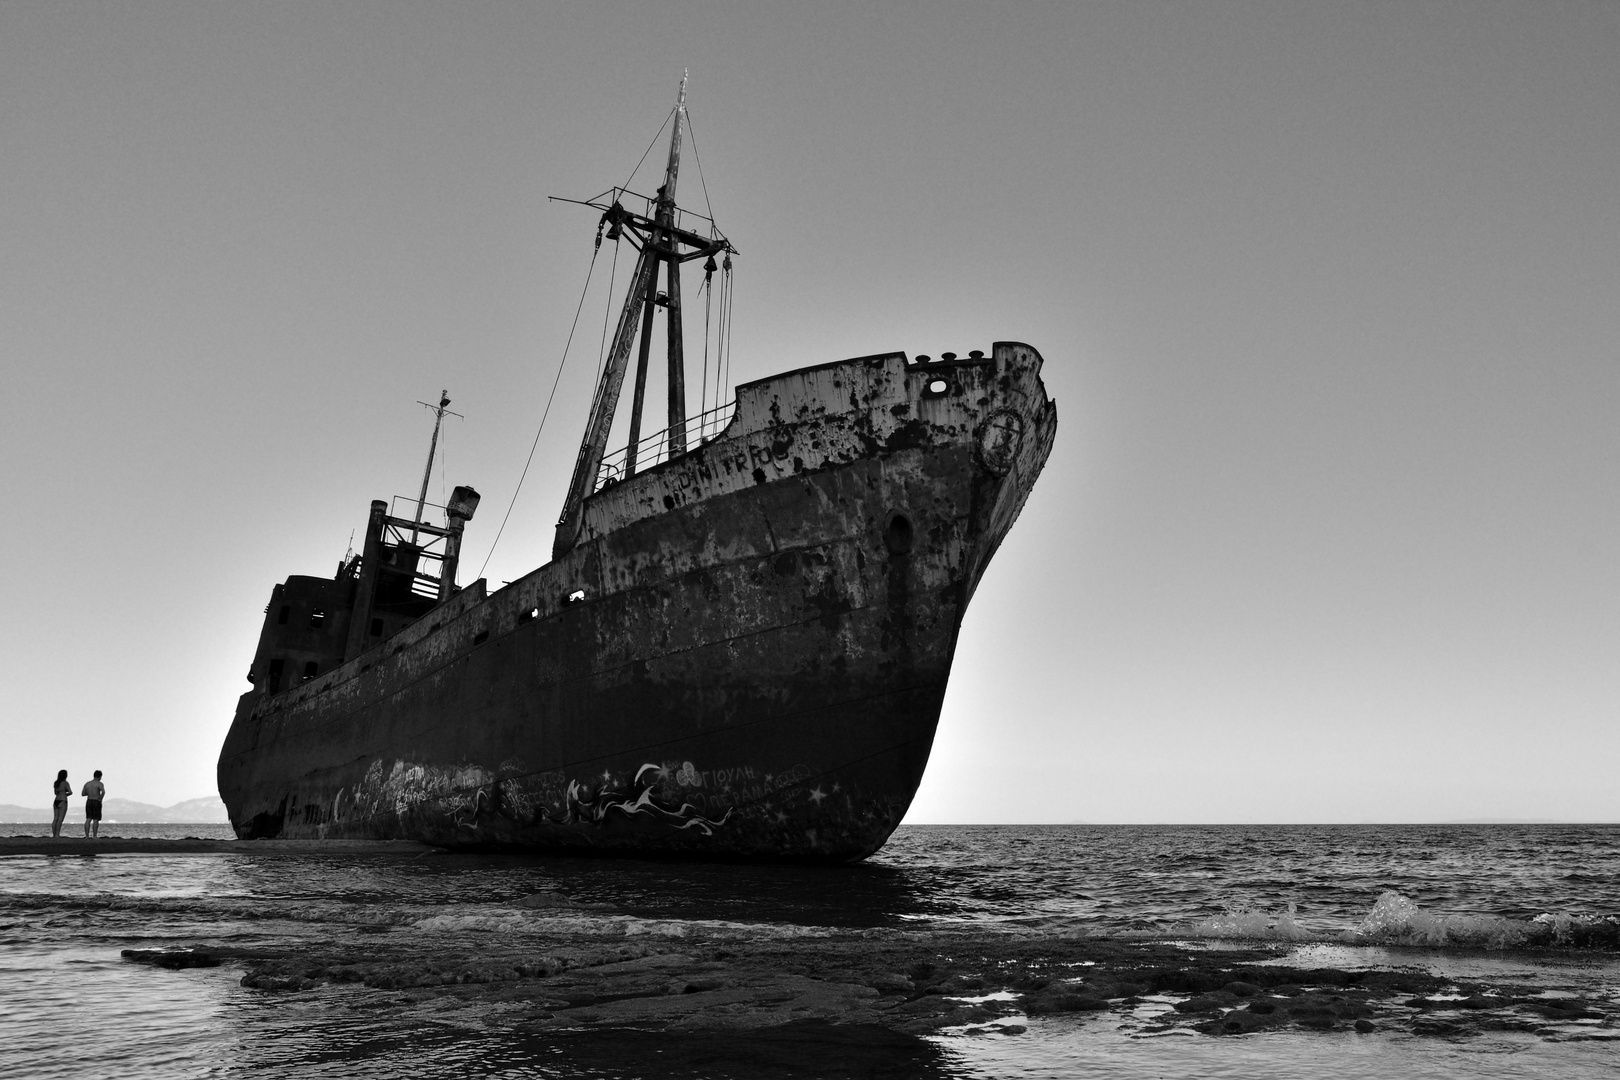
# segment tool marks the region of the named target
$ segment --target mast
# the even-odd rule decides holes
[[[684,426],[684,363],[678,310],[679,284],[679,254],[666,230],[674,224],[676,183],[678,178],[686,95],[687,76],[684,72],[673,119],[672,134],[664,181],[655,198],[655,224],[665,228],[654,230],[652,240],[643,251],[654,250],[656,259],[646,292],[625,466],[626,476],[634,473],[639,448],[654,310],[656,306],[667,306],[669,411],[670,438],[675,439],[677,425]],[[667,267],[668,292],[662,295],[657,292],[658,263]],[[680,447],[684,451],[684,434],[682,430]],[[680,389],[679,404],[677,400],[677,385]]]
[[[561,556],[579,541],[583,501],[594,492],[633,346],[638,348],[623,478],[636,472],[652,337],[652,322],[656,307],[666,307],[667,319],[669,451],[671,455],[686,451],[686,408],[679,266],[686,261],[735,251],[728,240],[711,227],[708,237],[679,226],[675,199],[686,116],[686,77],[683,73],[676,107],[664,182],[650,201],[651,217],[626,211],[620,200],[622,188],[584,204],[603,211],[602,224],[610,225],[609,238],[629,237],[640,253],[598,386],[553,544],[553,558]],[[661,268],[669,284],[662,294],[657,287]]]
[[[660,237],[669,247],[671,253],[665,259],[667,270],[667,346],[668,426],[671,455],[685,452],[685,416],[684,343],[681,318],[680,259],[672,237]],[[686,114],[686,90],[687,74],[683,72],[672,132],[671,144],[658,216],[660,221],[672,225],[674,221],[676,190],[679,169],[683,122]]]
[[[422,522],[425,500],[429,484],[443,417],[447,414],[457,416],[462,415],[447,410],[450,400],[447,395],[447,389],[443,389],[437,406],[424,402],[418,402],[434,412],[435,422],[418,502],[413,520],[417,525]],[[414,546],[418,537],[418,530],[413,527],[410,541]]]

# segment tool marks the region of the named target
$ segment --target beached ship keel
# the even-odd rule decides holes
[[[603,219],[643,238],[642,258],[598,392],[550,563],[490,594],[483,581],[454,588],[454,550],[477,495],[459,488],[442,529],[391,517],[374,502],[365,549],[333,578],[295,577],[275,588],[253,670],[219,761],[219,787],[240,837],[410,837],[438,844],[850,861],[878,849],[901,819],[922,777],[943,700],[959,627],[978,580],[1021,508],[1052,447],[1057,415],[1040,382],[1040,355],[1018,342],[933,362],[890,353],[802,369],[738,387],[734,403],[714,416],[687,419],[671,390],[671,429],[657,437],[661,459],[638,469],[639,417],[653,304],[679,303],[677,262],[723,251],[714,237],[680,233],[672,205],[679,113],[665,186],[641,218],[611,200]],[[627,453],[602,453],[641,315],[635,423]],[[439,594],[411,590],[424,549],[417,529],[444,542]],[[654,295],[660,265],[668,266],[669,292]]]

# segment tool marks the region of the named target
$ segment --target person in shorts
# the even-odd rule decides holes
[[[96,770],[92,780],[85,784],[81,793],[87,800],[85,808],[85,838],[91,838],[99,835],[99,826],[102,815],[102,808],[105,789],[101,779],[102,775],[101,770]]]
[[[52,838],[59,838],[68,807],[68,802],[72,792],[71,785],[68,780],[67,770],[61,769],[53,787],[54,794],[53,809]]]

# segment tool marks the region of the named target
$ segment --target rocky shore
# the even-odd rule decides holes
[[[462,1017],[520,1032],[614,1028],[668,1031],[757,1031],[795,1024],[847,1025],[911,1036],[943,1033],[1018,1036],[1038,1017],[1107,1024],[1127,1036],[1187,1030],[1222,1037],[1280,1030],[1383,1032],[1454,1038],[1486,1031],[1514,1031],[1560,1040],[1616,1037],[1615,1003],[1560,996],[1535,985],[1452,981],[1418,969],[1350,970],[1286,966],[1275,947],[1207,947],[1101,939],[1033,939],[979,931],[814,931],[788,938],[739,935],[603,940],[600,934],[571,934],[564,917],[552,933],[470,933],[383,925],[357,928],[350,942],[265,948],[199,943],[190,948],[123,951],[126,961],[176,969],[226,966],[241,970],[241,985],[269,994],[367,993],[384,1003],[445,1023]],[[568,910],[566,902],[540,894],[527,902],[534,923]]]

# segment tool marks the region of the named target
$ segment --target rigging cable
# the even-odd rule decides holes
[[[727,329],[729,318],[731,284],[730,271],[723,271],[720,294],[720,309],[717,327],[716,392],[717,398],[723,398],[729,381],[729,371],[725,369],[725,360],[728,337]]]
[[[594,249],[586,280],[569,333],[561,360],[526,462],[502,522],[477,574],[481,579],[509,518],[530,466],[558,387],[586,295],[588,291],[592,273],[600,248]]]
[[[687,131],[691,141],[693,156],[698,168],[700,181],[705,197],[706,206],[711,226],[713,223],[713,211],[708,194],[700,157],[696,143],[695,132],[692,125],[690,111],[687,113]]]
[[[703,375],[701,384],[700,405],[700,417],[707,413],[708,369],[710,334],[710,317],[712,293],[712,274],[706,274],[704,284],[705,306],[705,325],[703,367]],[[702,424],[700,420],[700,428],[699,437],[702,438]],[[717,408],[719,403],[717,398]]]
[[[729,254],[723,264],[722,297],[720,323],[720,331],[722,343],[720,354],[717,358],[717,376],[722,362],[724,365],[724,379],[722,386],[729,385],[730,356],[732,335],[731,330],[731,319],[734,306],[734,286],[731,261]]]
[[[723,404],[723,382],[721,374],[721,362],[724,355],[724,343],[728,336],[725,331],[729,321],[727,296],[728,297],[731,267],[728,253],[721,289],[721,316],[716,331],[716,367],[715,400],[717,409]],[[714,214],[706,183],[706,177],[701,164],[701,156],[696,142],[695,129],[688,110],[686,127],[704,196],[712,233],[714,222]],[[707,373],[709,318],[709,280],[706,278],[705,359],[705,370],[704,386],[707,390]]]
[[[726,270],[726,279],[729,283],[726,292],[726,380],[731,379],[731,352],[732,332],[731,317],[737,307],[737,283],[732,279],[731,270]]]
[[[663,131],[675,114],[677,106],[672,109],[646,149],[621,190],[628,192],[630,184],[646,159],[651,150],[657,143]]]
[[[718,408],[723,403],[722,367],[724,358],[725,316],[727,301],[727,277],[722,274],[718,300],[718,313],[716,321],[715,395]]]

